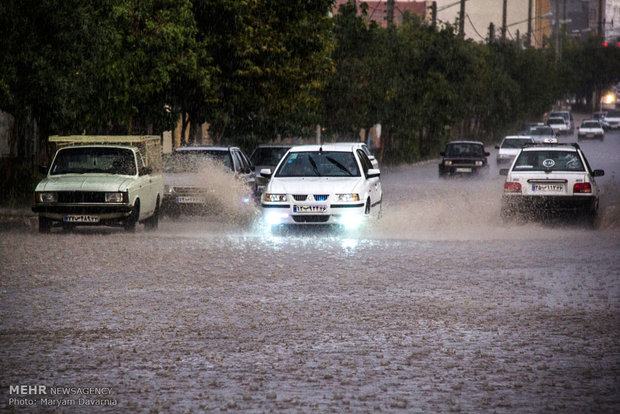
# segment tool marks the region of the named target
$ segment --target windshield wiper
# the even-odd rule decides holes
[[[330,157],[331,156],[326,156],[326,159],[343,171],[347,173],[349,176],[353,176],[353,174],[343,165],[336,160]]]
[[[320,177],[321,175],[318,169],[318,167],[316,163],[311,155],[309,155],[308,158],[309,161],[312,166],[314,171],[316,175]]]

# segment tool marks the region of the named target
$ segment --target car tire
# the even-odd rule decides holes
[[[138,198],[134,205],[130,214],[126,219],[123,225],[125,231],[130,232],[135,232],[139,217],[140,209],[140,203]]]
[[[39,233],[45,234],[50,233],[52,225],[52,220],[42,216],[38,216],[38,229]]]
[[[156,230],[158,227],[160,211],[160,202],[159,195],[156,202],[156,206],[152,216],[145,220],[144,221],[145,229],[152,231]]]

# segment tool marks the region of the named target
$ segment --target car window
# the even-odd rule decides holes
[[[522,151],[519,155],[513,167],[513,171],[585,171],[585,168],[577,152],[573,151]]]
[[[477,144],[467,143],[457,143],[453,144],[449,144],[446,148],[445,152],[446,156],[453,157],[480,156],[484,156],[484,149],[481,145]]]
[[[548,124],[558,125],[559,124],[564,124],[565,122],[563,118],[549,118],[548,120]]]
[[[357,150],[357,153],[361,163],[363,172],[364,172],[364,175],[367,175],[369,169],[372,169],[372,164],[363,150]]]
[[[75,173],[79,174],[92,173],[104,173],[126,175],[136,175],[136,163],[132,150],[120,148],[90,147],[76,147],[63,149],[59,151],[50,170],[50,175],[68,174]]]
[[[599,122],[597,121],[584,121],[582,124],[582,128],[599,128],[600,126]]]
[[[164,159],[164,172],[170,173],[197,172],[204,168],[209,168],[213,163],[221,165],[225,168],[230,170],[234,169],[229,151],[219,150],[183,150],[181,151],[175,151]]]
[[[527,138],[520,139],[514,138],[516,139],[505,139],[501,146],[502,149],[519,149],[523,147],[523,146],[527,144],[531,144],[534,140]]]
[[[280,160],[288,150],[288,147],[260,147],[255,149],[251,156],[251,160],[254,165],[260,165],[273,166],[277,165]]]
[[[243,161],[238,151],[235,150],[230,152],[233,158],[235,167],[234,170],[237,172],[242,172],[245,170]]]
[[[360,172],[353,152],[327,151],[321,151],[309,152],[292,152],[288,154],[276,173],[276,177],[337,177],[360,176]]]

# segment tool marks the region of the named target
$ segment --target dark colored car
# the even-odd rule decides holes
[[[205,212],[226,209],[231,206],[221,205],[222,200],[228,199],[217,195],[221,192],[231,190],[223,187],[227,182],[211,182],[211,177],[217,177],[218,170],[235,177],[247,187],[247,193],[240,194],[241,202],[247,203],[258,198],[258,190],[254,172],[255,168],[241,149],[237,147],[210,146],[206,147],[181,147],[164,157],[164,187],[163,211],[169,215],[175,217],[182,213]]]
[[[487,158],[490,154],[485,151],[483,143],[478,141],[452,141],[447,144],[445,150],[439,154],[443,157],[439,165],[439,176],[443,177],[451,175],[472,175],[477,174],[488,168],[488,163]]]
[[[260,176],[260,169],[270,169],[273,171],[281,159],[293,145],[273,144],[266,144],[264,145],[260,145],[254,149],[250,157],[250,160],[255,167],[255,172],[258,191],[259,195],[261,195],[269,179]]]

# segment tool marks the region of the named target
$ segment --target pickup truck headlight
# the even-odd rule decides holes
[[[349,202],[354,201],[359,201],[359,194],[357,193],[349,193],[347,194],[336,194],[335,196],[337,201]]]
[[[164,185],[164,193],[167,194],[171,194],[175,192],[175,190],[173,186],[169,185]]]
[[[475,161],[475,166],[481,166],[483,165],[483,161]]]
[[[444,163],[445,166],[450,166],[452,165],[452,161],[450,160],[445,160]]]
[[[127,201],[127,193],[125,192],[106,192],[105,195],[105,202],[108,203],[126,203]]]
[[[276,194],[266,193],[265,196],[265,201],[270,202],[286,202],[287,200],[286,194]]]
[[[35,192],[35,201],[39,203],[56,203],[58,200],[58,196],[57,192]]]

